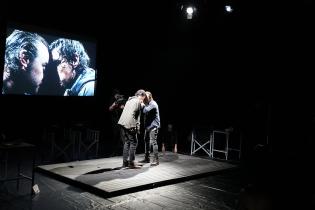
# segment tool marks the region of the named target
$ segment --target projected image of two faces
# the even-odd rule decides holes
[[[14,29],[8,29],[8,35],[6,39],[4,59],[3,81],[2,88],[2,94],[29,95],[45,95],[68,96],[94,96],[96,75],[95,65],[96,47],[95,43],[91,42],[66,38]]]

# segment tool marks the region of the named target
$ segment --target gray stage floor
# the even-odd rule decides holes
[[[160,165],[155,167],[150,167],[150,163],[146,164],[140,169],[131,169],[121,168],[122,162],[122,157],[117,157],[80,161],[56,164],[38,166],[37,170],[56,177],[58,179],[84,188],[90,191],[107,196],[111,196],[123,194],[129,192],[133,192],[158,186],[177,183],[183,181],[207,175],[236,167],[235,165],[229,163],[200,158],[188,155],[169,153],[165,153],[164,155],[160,154]],[[137,155],[136,160],[141,160],[144,155]]]

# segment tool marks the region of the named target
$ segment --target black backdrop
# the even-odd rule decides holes
[[[301,132],[312,126],[312,120],[314,116],[313,95],[314,90],[312,77],[313,39],[311,0],[305,0],[286,3],[269,1],[231,1],[235,7],[235,13],[226,15],[222,9],[224,1],[195,1],[199,7],[197,18],[189,21],[183,18],[180,6],[183,1],[135,2],[109,2],[105,4],[99,2],[79,4],[75,2],[61,2],[57,5],[49,5],[41,10],[36,9],[31,1],[22,3],[18,7],[8,2],[2,2],[0,19],[1,35],[1,59],[3,54],[6,24],[11,21],[69,33],[98,40],[97,62],[98,76],[96,96],[90,98],[28,97],[1,96],[1,123],[3,128],[8,127],[12,130],[22,130],[33,135],[34,129],[54,120],[87,120],[109,133],[108,109],[110,95],[113,88],[119,88],[126,95],[133,95],[137,89],[143,88],[151,91],[160,105],[162,122],[168,120],[176,121],[182,129],[183,140],[190,128],[202,124],[210,124],[216,127],[224,127],[232,125],[242,127],[247,133],[248,145],[264,142],[268,131],[274,145],[280,152],[282,143],[293,146],[297,136],[302,148],[307,144],[311,131]]]

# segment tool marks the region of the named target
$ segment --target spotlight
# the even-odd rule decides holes
[[[230,5],[226,5],[225,7],[225,11],[229,13],[230,13],[234,10],[233,9]]]
[[[190,6],[191,7],[187,7],[186,12],[188,15],[192,15],[194,11],[192,7]]]
[[[186,19],[192,19],[196,14],[196,7],[189,5],[182,5],[181,8],[181,10],[185,11],[184,12],[184,16],[185,14]]]

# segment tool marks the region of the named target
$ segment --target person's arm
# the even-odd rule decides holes
[[[143,110],[145,106],[145,105],[142,101],[141,103],[141,109]]]
[[[116,102],[115,102],[109,107],[109,111],[113,111],[117,106]]]
[[[141,111],[141,104],[139,104],[138,114],[136,122],[136,125],[137,133],[140,134],[140,125]]]
[[[136,124],[135,127],[136,125],[136,129],[139,134],[140,130],[140,122],[141,106],[141,102],[139,101],[137,101],[134,107],[134,110],[132,116],[133,114],[133,118]]]
[[[147,113],[151,111],[152,109],[156,108],[155,104],[154,103],[150,103],[143,108],[143,113]]]

